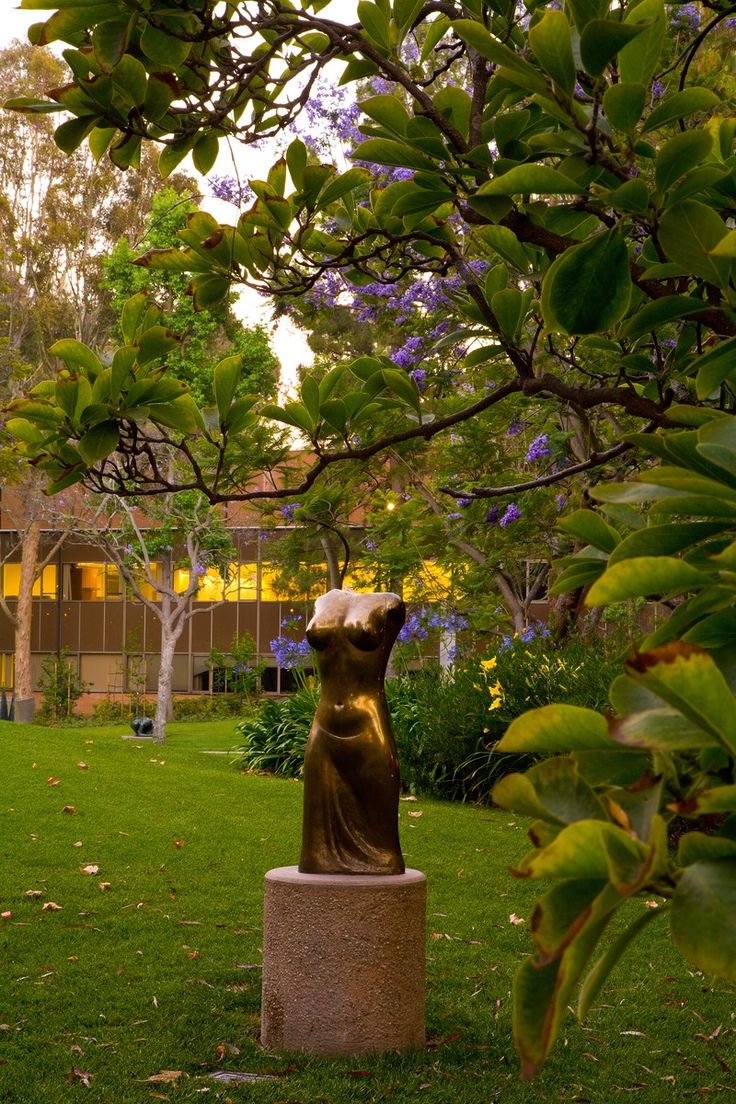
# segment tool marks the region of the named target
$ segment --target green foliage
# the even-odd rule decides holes
[[[435,664],[387,680],[386,693],[399,755],[402,785],[410,793],[461,801],[488,802],[493,783],[512,767],[523,767],[525,760],[492,754],[508,722],[532,705],[549,704],[560,693],[577,706],[603,707],[608,682],[619,669],[615,636],[595,649],[576,639],[557,644],[533,631],[504,645],[489,662],[466,661],[453,668],[441,669]],[[303,756],[318,697],[318,685],[312,677],[289,698],[264,700],[257,715],[238,727],[246,739],[243,762],[247,768],[291,776],[301,774]]]
[[[39,723],[57,725],[64,723],[74,716],[76,704],[87,688],[87,684],[81,678],[75,665],[69,661],[69,651],[65,647],[58,654],[46,655],[42,661],[39,685],[42,700],[38,715]]]
[[[301,776],[305,748],[319,696],[318,683],[310,677],[290,696],[283,699],[269,698],[263,701],[256,715],[241,722],[237,727],[245,742],[242,747],[242,769],[289,777]]]
[[[589,510],[577,511],[561,525],[587,545],[566,561],[557,588],[591,582],[587,604],[598,605],[633,597],[668,600],[674,612],[642,642],[610,689],[611,714],[556,703],[515,719],[497,747],[505,752],[569,754],[543,761],[525,774],[508,775],[492,791],[496,803],[536,819],[529,833],[534,847],[518,865],[518,876],[553,879],[553,887],[537,901],[533,924],[536,954],[519,969],[515,984],[515,1038],[527,1077],[539,1070],[560,1032],[565,1009],[579,988],[578,1013],[583,1018],[612,968],[652,916],[633,913],[627,902],[645,897],[657,916],[669,912],[671,938],[692,966],[736,980],[736,672],[734,642],[736,608],[734,476],[736,451],[731,415],[679,407],[672,416],[692,428],[667,430],[638,443],[662,462],[631,482],[603,485],[593,492],[608,520]],[[619,909],[625,909],[630,923],[608,950],[600,952],[600,938]],[[677,852],[668,847],[668,825],[683,817],[688,829],[677,828]],[[627,523],[627,535],[609,523]]]
[[[190,216],[197,210],[188,191],[179,192],[168,185],[153,196],[150,214],[142,240],[134,250],[125,236],[119,239],[105,263],[104,287],[112,294],[112,306],[118,317],[129,298],[143,291],[155,298],[163,310],[163,323],[180,341],[179,347],[171,350],[167,360],[168,371],[182,380],[186,380],[197,403],[202,406],[214,405],[213,370],[219,358],[238,357],[241,367],[237,381],[237,397],[249,394],[269,395],[274,389],[278,372],[278,363],[270,348],[268,335],[261,325],[245,327],[235,317],[232,310],[233,295],[211,309],[195,310],[192,298],[186,294],[189,281],[181,272],[153,269],[135,264],[141,247],[157,250],[169,249],[178,241],[177,234],[186,227]],[[117,338],[123,336],[118,325]]]
[[[533,401],[569,430],[570,453],[586,470],[609,460],[622,430],[663,424],[673,392],[706,405],[717,387],[732,401],[727,355],[733,332],[734,262],[728,219],[734,201],[733,126],[723,107],[734,89],[727,58],[730,30],[719,17],[697,34],[658,0],[645,0],[625,11],[606,2],[531,11],[527,29],[515,13],[466,5],[459,20],[403,2],[360,5],[360,23],[332,41],[322,31],[316,5],[306,5],[298,23],[279,5],[273,26],[262,10],[216,9],[204,1],[177,17],[112,0],[59,11],[31,32],[34,42],[66,40],[71,79],[49,103],[23,96],[8,105],[31,119],[57,109],[71,115],[56,134],[66,151],[87,140],[120,167],[134,163],[148,141],[162,144],[161,168],[168,173],[190,152],[201,173],[209,170],[223,137],[249,142],[290,131],[300,108],[291,82],[317,79],[328,62],[344,61],[343,84],[379,77],[379,89],[357,84],[360,136],[347,169],[316,160],[293,132],[285,155],[249,187],[253,196],[232,226],[204,212],[172,207],[136,262],[145,276],[189,291],[194,313],[181,315],[195,361],[205,315],[227,305],[232,283],[242,283],[287,302],[333,280],[336,317],[358,292],[448,279],[444,315],[449,327],[429,352],[440,361],[462,342],[463,390],[420,389],[414,377],[375,344],[342,368],[344,388],[334,395],[322,391],[320,373],[303,378],[300,396],[261,407],[265,419],[288,427],[320,453],[311,474],[355,456],[357,436],[362,461],[410,440],[428,440],[515,397]],[[204,380],[186,366],[192,392],[161,400],[158,416],[202,446],[206,464],[180,439],[179,485],[196,484],[215,500],[252,499],[254,466],[241,463],[244,430],[259,438],[247,412],[225,425],[226,387],[215,397],[222,434],[213,434],[192,408],[210,400]],[[76,428],[65,422],[59,434],[24,441],[29,456],[68,455],[51,473],[55,490],[78,463],[94,473],[127,438],[127,407],[109,410],[80,450]],[[26,409],[29,422],[60,421],[61,397],[46,395]],[[144,461],[129,459],[118,489],[133,494],[137,483],[155,484]],[[217,104],[200,74],[218,72]],[[252,53],[222,47],[231,37],[251,43]],[[169,361],[183,376],[185,353],[168,350]],[[422,306],[406,331],[417,337],[424,324]],[[476,467],[454,478],[477,489]],[[708,392],[698,363],[711,356]],[[616,429],[603,412],[618,407]]]
[[[257,644],[250,632],[233,636],[229,652],[225,653],[215,648],[211,649],[209,659],[213,690],[217,693],[232,693],[248,700],[258,690],[261,676],[266,664],[257,662]]]

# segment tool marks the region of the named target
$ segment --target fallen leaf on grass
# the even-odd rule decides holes
[[[0,918],[3,919],[11,919],[13,915],[11,911],[2,911],[4,912],[0,912]]]
[[[165,1094],[155,1091],[151,1091],[149,1094],[150,1097],[154,1099],[167,1101],[171,1098]]]
[[[85,761],[81,761],[77,763],[78,770],[79,769],[84,770],[88,769],[88,765]]]
[[[234,1071],[215,1071],[206,1075],[207,1079],[223,1083],[242,1084],[269,1081],[277,1081],[281,1078],[272,1074],[263,1074]]]
[[[111,887],[112,883],[104,881],[98,883],[98,886],[101,892],[104,892]]]
[[[216,1051],[217,1055],[220,1060],[224,1059],[226,1055],[237,1056],[240,1054],[240,1050],[232,1044],[226,1043],[217,1044]]]
[[[262,964],[252,963],[235,963],[233,968],[237,969],[252,970],[257,970],[262,968]]]
[[[636,1030],[628,1030],[622,1031],[619,1034],[623,1036],[646,1037],[646,1034],[640,1031]]]
[[[83,845],[83,841],[79,840],[72,845],[76,848],[81,848]]]
[[[66,805],[61,810],[62,814],[75,815],[77,811],[75,805]]]
[[[47,781],[47,785],[52,787],[60,784],[60,780],[54,776],[51,776]]]
[[[184,1074],[184,1071],[176,1070],[162,1070],[157,1074],[150,1076],[145,1083],[175,1083],[183,1076],[189,1076]]]
[[[58,911],[64,908],[55,902],[49,901],[44,903],[42,907],[42,911]]]
[[[520,925],[525,923],[525,919],[518,917],[515,913],[509,914],[509,922],[513,925]]]
[[[99,865],[95,864],[87,864],[80,868],[81,872],[90,875],[95,875],[99,873]]]
[[[174,847],[180,849],[184,847],[185,843],[184,839],[176,839],[172,842]]]
[[[413,818],[417,818],[421,817],[424,813],[420,810],[416,810],[418,811],[410,811],[408,812],[408,816]]]
[[[418,802],[418,797],[411,795],[407,796],[400,797],[400,801],[405,802]]]
[[[87,1071],[84,1071],[77,1067],[72,1067],[72,1068],[66,1078],[67,1084],[71,1085],[75,1083],[75,1080],[79,1080],[84,1087],[91,1087],[91,1078],[93,1074]]]

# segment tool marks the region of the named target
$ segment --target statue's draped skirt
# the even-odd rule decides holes
[[[405,868],[399,844],[397,808],[399,791],[399,771],[392,738],[371,720],[351,736],[341,737],[328,732],[315,720],[310,733],[304,764],[304,820],[302,850],[299,868],[303,873],[337,873],[402,874]]]

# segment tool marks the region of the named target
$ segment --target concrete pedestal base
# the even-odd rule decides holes
[[[301,874],[296,866],[271,869],[265,877],[264,946],[261,1043],[270,1050],[302,1050],[317,1055],[335,1056],[409,1050],[425,1045],[424,1001],[426,878],[420,871],[408,869],[404,875],[386,876]]]

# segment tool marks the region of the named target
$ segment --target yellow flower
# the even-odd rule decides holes
[[[497,657],[494,656],[486,660],[481,661],[480,665],[483,670],[488,671],[492,671],[496,667],[497,661]]]
[[[499,680],[489,687],[489,692],[492,697],[500,697],[504,694]]]
[[[489,706],[487,711],[492,711],[496,709],[501,707],[502,703],[502,699],[499,697],[493,700]]]

